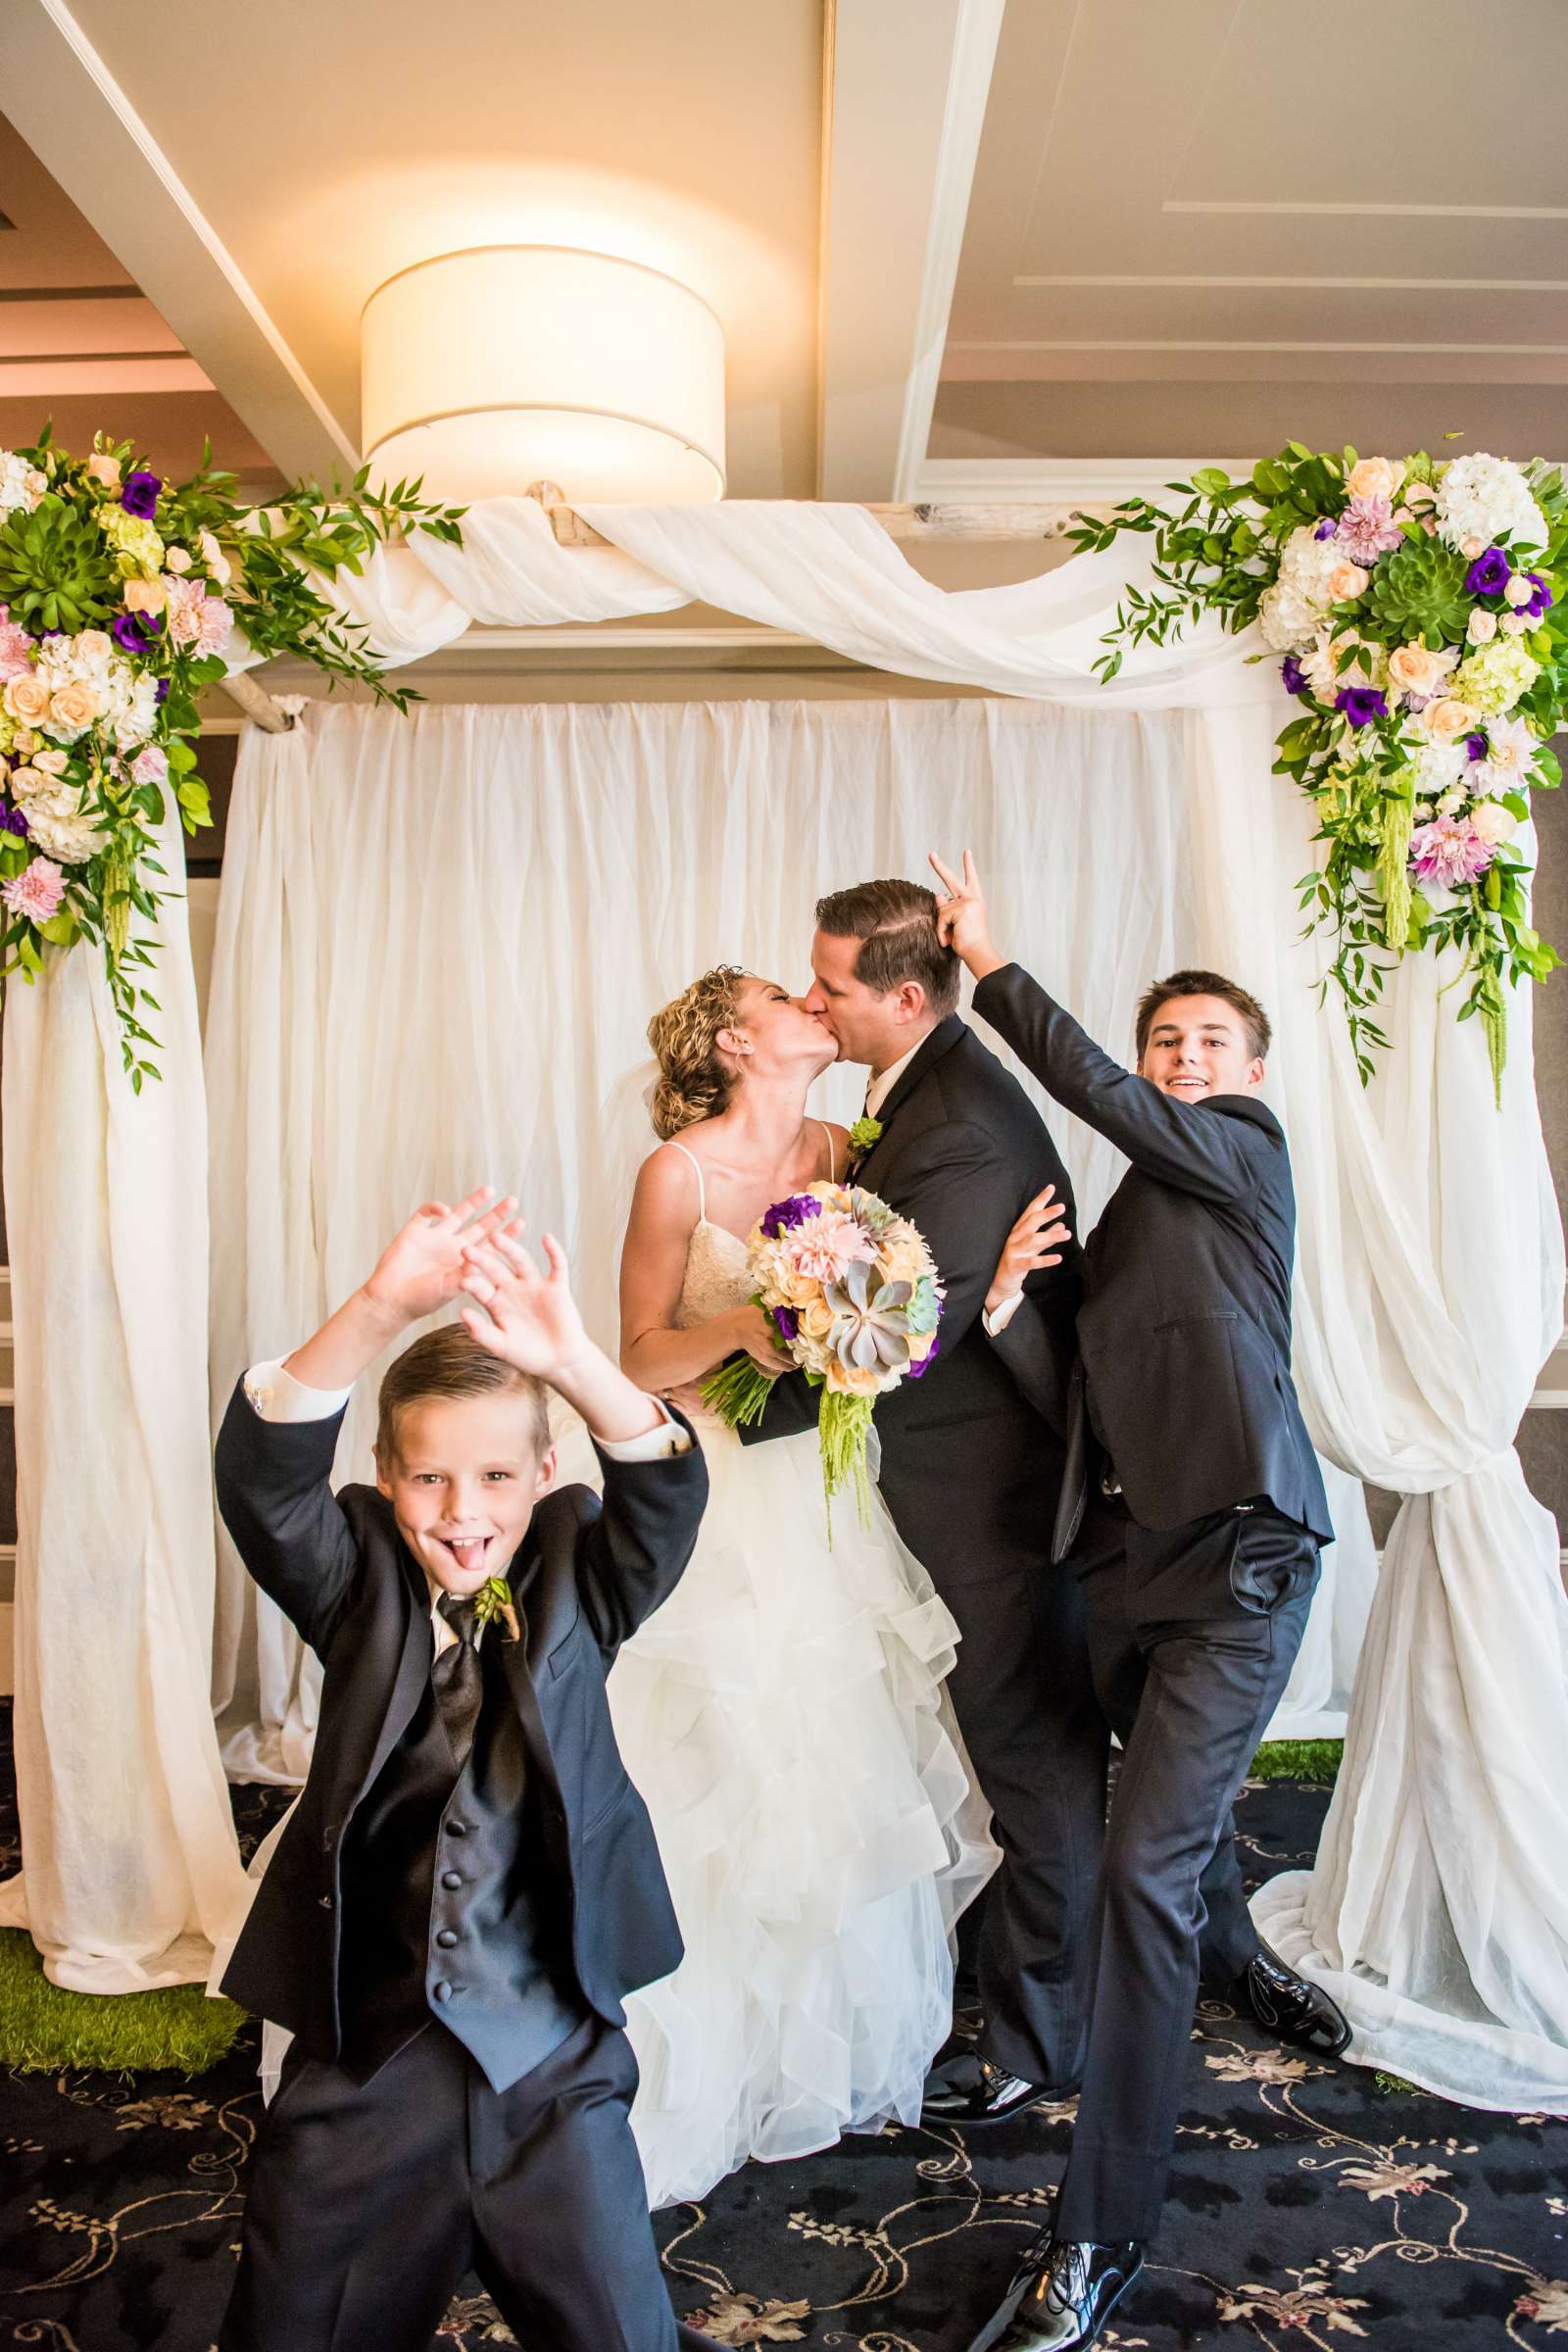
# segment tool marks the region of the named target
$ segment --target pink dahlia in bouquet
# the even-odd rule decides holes
[[[876,1399],[907,1378],[920,1378],[935,1356],[944,1295],[937,1269],[920,1232],[877,1196],[861,1188],[823,1182],[770,1205],[748,1236],[754,1301],[773,1323],[779,1352],[822,1392],[818,1423],[827,1501],[847,1483],[853,1483],[862,1519],[868,1510],[867,1443]],[[744,1354],[729,1359],[703,1383],[703,1398],[732,1428],[760,1419],[772,1387],[771,1378]]]

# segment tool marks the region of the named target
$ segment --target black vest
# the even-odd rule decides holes
[[[571,1963],[569,1901],[552,1860],[522,1728],[498,1652],[503,1630],[495,1623],[479,1643],[484,1689],[471,1753],[460,1773],[428,1680],[409,1726],[359,1805],[342,1856],[340,2000],[343,2067],[354,2081],[366,2082],[433,2017],[465,2043],[499,2091],[543,2061],[588,2015]]]

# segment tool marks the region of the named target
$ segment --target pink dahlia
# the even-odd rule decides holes
[[[1454,888],[1480,877],[1494,861],[1496,848],[1483,838],[1467,816],[1441,816],[1413,829],[1410,842],[1410,871],[1421,882],[1435,881]]]
[[[197,610],[198,631],[196,642],[198,654],[204,656],[220,652],[226,643],[232,628],[232,615],[229,606],[220,598],[209,595],[204,597]]]
[[[10,912],[40,924],[50,919],[58,910],[65,889],[65,877],[60,866],[44,857],[35,857],[21,873],[8,879],[0,887],[0,896]]]
[[[1381,497],[1363,498],[1352,498],[1339,519],[1336,534],[1336,544],[1355,564],[1365,566],[1373,565],[1380,556],[1402,544],[1402,530],[1393,521],[1390,500]]]
[[[27,631],[10,618],[8,608],[0,604],[0,686],[14,676],[24,674],[31,665],[32,640]]]
[[[858,1260],[871,1261],[875,1257],[874,1244],[854,1218],[843,1214],[826,1214],[798,1229],[789,1246],[789,1253],[798,1271],[809,1279],[826,1284],[841,1282],[851,1264]]]

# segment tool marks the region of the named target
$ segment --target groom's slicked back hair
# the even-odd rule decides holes
[[[933,891],[904,879],[882,879],[861,884],[822,897],[815,907],[817,927],[832,937],[858,939],[861,943],[855,965],[855,977],[878,995],[886,995],[907,981],[921,984],[932,1011],[942,1017],[956,1009],[959,994],[960,963],[955,953],[940,943],[937,925],[937,901]]]

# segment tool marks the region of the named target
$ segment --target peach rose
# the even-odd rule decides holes
[[[69,754],[62,748],[36,750],[33,757],[33,765],[46,775],[58,778],[64,774],[69,763]]]
[[[89,727],[99,716],[102,709],[100,696],[94,686],[83,680],[73,680],[57,691],[49,700],[49,720],[52,725],[77,732]]]
[[[120,463],[115,457],[102,453],[94,453],[85,460],[85,470],[89,477],[107,488],[113,489],[120,487],[122,478]]]
[[[191,571],[193,559],[185,549],[177,546],[167,548],[165,560],[166,568],[172,572],[181,575]]]
[[[8,679],[4,692],[5,707],[12,716],[29,727],[41,724],[48,716],[50,702],[48,690],[33,672],[25,672]]]
[[[30,757],[38,752],[42,744],[42,738],[29,728],[19,727],[14,734],[11,748],[17,753],[24,757]]]
[[[1460,551],[1466,559],[1473,562],[1480,558],[1485,551],[1484,541],[1477,536],[1471,535],[1462,542]]]
[[[1341,563],[1330,572],[1327,583],[1327,591],[1332,602],[1339,603],[1355,601],[1364,593],[1369,583],[1369,572],[1353,563]]]
[[[1470,613],[1466,632],[1469,643],[1480,645],[1490,642],[1497,635],[1497,619],[1495,614],[1478,607]]]
[[[1419,644],[1410,644],[1394,649],[1389,658],[1389,676],[1394,686],[1402,692],[1427,696],[1435,694],[1444,678],[1454,665],[1454,651],[1434,652]]]
[[[1351,497],[1366,499],[1385,499],[1392,502],[1400,472],[1388,458],[1374,457],[1360,460],[1348,476],[1347,487]]]
[[[826,1339],[833,1326],[835,1316],[822,1298],[816,1298],[801,1310],[801,1323],[808,1336],[818,1339]]]
[[[1502,632],[1510,636],[1522,636],[1532,627],[1531,619],[1523,612],[1507,611],[1500,615],[1499,626]]]
[[[1413,511],[1421,511],[1432,508],[1436,502],[1436,490],[1428,483],[1412,483],[1406,485],[1402,495],[1404,504]]]
[[[127,611],[156,613],[163,610],[168,600],[168,591],[162,579],[131,578],[125,581],[123,589],[123,603]]]
[[[1436,740],[1447,743],[1468,732],[1475,726],[1476,713],[1472,707],[1458,698],[1447,697],[1429,704],[1420,716],[1424,730]]]
[[[1484,842],[1495,847],[1510,838],[1517,829],[1517,820],[1511,811],[1499,803],[1490,799],[1479,802],[1470,812],[1470,820],[1475,831]]]
[[[114,647],[108,634],[100,630],[87,630],[79,634],[75,641],[76,652],[80,659],[96,663],[106,662],[113,657]]]

